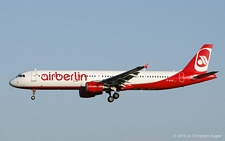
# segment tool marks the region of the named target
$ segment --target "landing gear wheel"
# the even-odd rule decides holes
[[[119,94],[118,93],[114,93],[113,96],[114,99],[118,99],[119,98]]]
[[[31,96],[31,100],[35,100],[35,96]]]
[[[111,96],[108,97],[108,102],[112,103],[114,100],[115,99]]]

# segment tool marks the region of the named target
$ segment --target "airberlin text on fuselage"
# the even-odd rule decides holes
[[[44,81],[53,81],[55,80],[60,81],[64,80],[65,81],[72,81],[70,80],[80,81],[84,80],[87,81],[87,75],[85,74],[80,74],[80,72],[75,72],[71,74],[65,73],[67,74],[62,74],[57,72],[53,73],[49,72],[48,74],[41,74],[41,79]]]

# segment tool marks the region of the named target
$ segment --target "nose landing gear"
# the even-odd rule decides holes
[[[35,100],[35,97],[36,89],[32,89],[33,95],[31,96],[31,100]]]

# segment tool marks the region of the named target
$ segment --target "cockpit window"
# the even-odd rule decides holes
[[[25,77],[25,75],[24,74],[21,74],[17,75],[17,77]]]

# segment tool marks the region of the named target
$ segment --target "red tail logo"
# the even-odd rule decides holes
[[[211,50],[213,49],[209,48],[204,48],[200,50],[197,54],[194,67],[195,67],[196,71],[201,72],[207,71],[208,65],[210,58]]]

